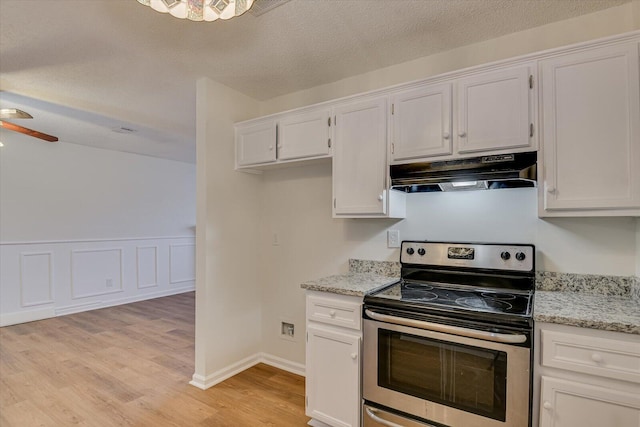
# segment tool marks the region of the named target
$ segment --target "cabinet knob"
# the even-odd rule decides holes
[[[547,189],[547,192],[550,194],[555,194],[556,192],[557,191],[555,187],[551,186],[550,185]]]
[[[378,200],[381,201],[383,200],[383,196],[381,193],[378,197]]]
[[[358,355],[356,354],[358,353],[351,353],[351,358],[354,360],[356,360]]]
[[[273,145],[271,145],[268,147],[269,151],[272,151],[274,149]]]
[[[459,137],[466,137],[466,132],[464,131],[460,131],[458,134]]]
[[[279,149],[281,149],[283,147],[282,144],[278,144],[277,147]]]
[[[329,314],[330,316],[330,317],[334,318],[336,315],[336,311],[334,310],[330,310]]]
[[[593,353],[591,357],[592,361],[596,363],[600,363],[603,361],[603,357],[599,354],[597,353]]]
[[[450,136],[449,132],[444,132],[443,137],[446,141],[447,140],[451,137]]]
[[[551,410],[552,408],[552,404],[550,402],[546,401],[543,404],[543,408],[547,410]]]

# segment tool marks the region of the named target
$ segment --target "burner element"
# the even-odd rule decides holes
[[[433,289],[433,286],[424,284],[414,283],[405,283],[403,287],[404,289],[411,290],[419,290],[428,291]]]
[[[496,299],[488,298],[466,297],[456,299],[456,303],[462,306],[477,309],[483,310],[500,311],[505,311],[509,310],[513,307],[510,303]]]
[[[515,295],[507,293],[501,293],[485,292],[480,293],[483,297],[493,299],[505,301],[509,300],[513,300],[517,297]]]
[[[413,289],[404,289],[401,291],[402,299],[412,301],[425,302],[434,300],[438,298],[438,295],[432,292],[428,291],[419,290]]]

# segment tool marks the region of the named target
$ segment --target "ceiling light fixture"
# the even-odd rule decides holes
[[[229,19],[242,14],[250,9],[255,0],[136,0],[142,4],[148,6],[159,12],[168,13],[175,17],[195,21],[214,21],[218,19]]]

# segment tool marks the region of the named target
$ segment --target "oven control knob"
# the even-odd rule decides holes
[[[413,255],[415,251],[414,250],[414,249],[410,247],[406,249],[406,253],[409,255]]]
[[[424,248],[419,248],[418,250],[418,254],[421,256],[425,255],[426,252]]]
[[[526,257],[526,255],[522,252],[518,252],[515,254],[515,258],[519,261],[523,261]]]
[[[500,255],[501,259],[505,261],[509,260],[511,256],[509,252],[505,251],[502,251]]]

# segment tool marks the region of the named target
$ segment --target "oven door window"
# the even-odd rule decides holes
[[[500,351],[430,339],[414,335],[378,329],[378,386],[465,411],[505,422],[506,408],[507,353]]]

